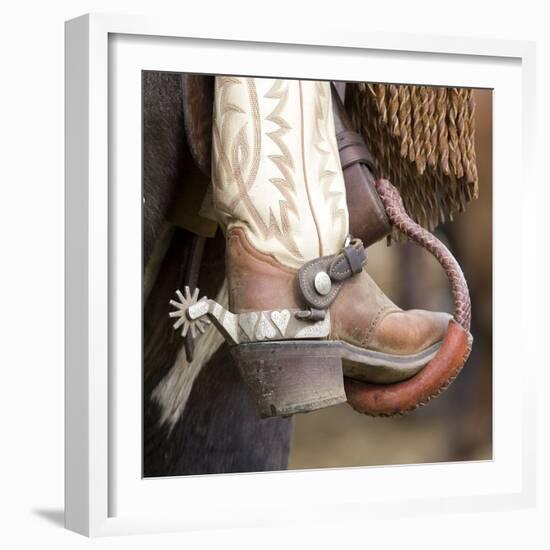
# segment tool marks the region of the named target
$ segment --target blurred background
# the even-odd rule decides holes
[[[472,353],[462,372],[440,398],[405,416],[392,418],[373,418],[358,414],[346,404],[295,416],[294,432],[288,469],[300,469],[492,459],[492,90],[476,90],[476,151],[479,180],[479,198],[468,204],[466,212],[456,217],[454,222],[440,226],[435,233],[448,247],[461,265],[469,285],[472,303],[472,333],[474,340]],[[411,243],[394,243],[388,248],[384,240],[368,249],[368,271],[384,292],[399,306],[405,309],[414,307],[452,312],[451,294],[445,274],[435,259],[422,249]]]

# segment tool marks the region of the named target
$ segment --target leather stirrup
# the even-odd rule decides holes
[[[434,255],[445,271],[450,282],[454,301],[454,317],[449,323],[448,330],[442,345],[435,356],[426,367],[410,379],[392,384],[384,385],[369,384],[346,378],[345,389],[349,404],[359,412],[374,416],[390,416],[407,412],[424,405],[447,388],[461,370],[470,353],[473,339],[469,332],[471,319],[471,306],[468,287],[461,269],[456,260],[445,246],[435,236],[412,220],[405,211],[401,197],[395,187],[387,180],[381,179],[376,182],[376,188],[392,224],[411,239]]]

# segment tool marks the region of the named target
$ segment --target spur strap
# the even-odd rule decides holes
[[[315,310],[325,310],[333,303],[346,280],[361,272],[367,261],[366,251],[361,240],[351,238],[349,244],[345,245],[339,254],[324,256],[305,263],[298,272],[298,282],[303,297],[309,307]]]

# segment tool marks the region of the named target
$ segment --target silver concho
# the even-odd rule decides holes
[[[328,274],[324,271],[320,271],[315,275],[314,282],[314,286],[317,293],[323,296],[327,295],[331,289],[331,280]]]

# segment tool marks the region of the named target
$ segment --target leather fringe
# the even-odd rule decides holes
[[[453,219],[455,215],[464,211],[467,203],[478,195],[478,181],[475,150],[475,103],[472,89],[364,83],[348,83],[346,88],[346,108],[351,117],[355,130],[361,133],[374,157],[377,171],[376,177],[389,179],[398,188],[407,211],[416,222],[431,231],[439,224]]]

